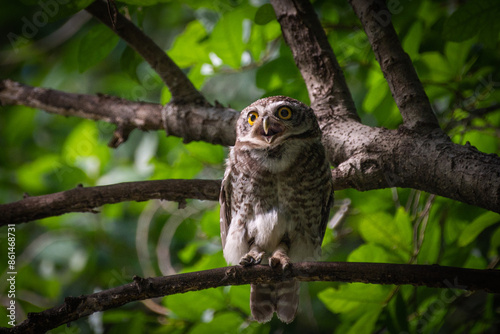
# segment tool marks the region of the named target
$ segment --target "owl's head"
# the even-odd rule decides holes
[[[237,123],[237,142],[248,145],[255,148],[267,148],[271,146],[276,146],[286,141],[294,139],[319,139],[321,135],[317,120],[312,109],[304,104],[294,99],[284,96],[274,96],[258,100],[247,107],[242,111]]]

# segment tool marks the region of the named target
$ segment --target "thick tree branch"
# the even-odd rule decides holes
[[[129,20],[119,13],[113,13],[111,17],[107,5],[103,0],[97,0],[90,5],[85,9],[91,14],[109,27],[131,47],[143,57],[160,76],[169,89],[172,95],[172,101],[177,103],[186,102],[202,105],[208,105],[208,103],[183,72],[163,50]]]
[[[493,293],[500,293],[500,270],[480,270],[438,266],[367,263],[304,262],[294,264],[289,272],[284,273],[280,270],[274,270],[267,266],[242,267],[238,266],[220,268],[197,272],[162,277],[146,278],[134,277],[134,282],[115,288],[77,297],[67,297],[62,305],[37,313],[29,313],[27,319],[15,327],[0,329],[0,333],[41,333],[84,317],[96,312],[118,307],[134,301],[147,299],[223,286],[278,282],[292,278],[307,282],[322,281],[359,282],[363,283],[426,286],[437,288],[471,290],[483,290]]]
[[[346,140],[357,145],[359,150],[352,153],[347,160],[333,170],[335,189],[354,188],[362,191],[392,187],[414,188],[460,201],[500,213],[500,157],[494,154],[486,154],[479,151],[474,146],[464,146],[453,143],[439,130],[423,135],[403,129],[397,130],[375,129],[367,135],[365,127],[353,127]]]
[[[236,135],[235,126],[239,113],[231,108],[204,106],[192,104],[170,102],[162,108],[160,104],[130,101],[123,99],[106,95],[92,95],[68,93],[55,90],[28,86],[9,80],[2,80],[0,84],[0,105],[23,105],[44,110],[48,112],[68,116],[74,116],[88,119],[104,121],[118,125],[110,146],[116,147],[123,141],[119,139],[132,129],[137,128],[144,130],[155,130],[166,129],[168,134],[184,138],[185,142],[196,140],[202,140],[210,143],[228,146],[234,144]]]
[[[350,119],[338,119],[323,128],[324,142],[332,162],[338,166],[333,172],[336,189],[354,188],[362,191],[391,187],[405,187],[414,188],[482,207],[496,212],[500,212],[500,162],[497,156],[484,154],[471,147],[463,147],[452,143],[439,130],[424,136],[401,130],[390,130],[369,127]],[[171,104],[166,105],[160,118],[161,105],[157,104],[134,102],[108,96],[97,96],[66,93],[48,89],[30,87],[8,80],[0,82],[0,100],[2,104],[26,105],[66,116],[73,116],[106,121],[130,128],[138,127],[145,130],[162,129],[161,120],[162,116],[168,134],[184,138],[186,142],[193,140],[201,140],[215,144],[232,145],[235,140],[235,123],[239,115],[237,111],[227,108],[193,106],[184,104],[179,105]],[[16,221],[25,221],[30,220],[22,215]],[[146,194],[143,200],[148,200]]]
[[[70,190],[47,195],[28,197],[16,202],[0,205],[0,226],[25,222],[63,214],[71,212],[95,212],[96,208],[103,205],[127,201],[144,201],[152,199],[161,199],[183,203],[186,199],[217,200],[219,195],[220,187],[220,180],[159,180],[153,181],[130,182],[104,186],[88,187],[89,188],[79,187]]]
[[[344,117],[359,120],[351,94],[347,86],[344,76],[317,16],[310,2],[306,0],[271,0],[272,4],[281,27],[284,39],[292,51],[296,63],[305,81],[313,108],[320,118],[331,118],[331,116]]]
[[[430,129],[438,128],[439,126],[437,119],[433,112],[428,98],[413,66],[411,59],[404,51],[391,22],[391,14],[386,5],[384,0],[374,0],[370,1],[362,0],[350,0],[351,5],[362,24],[367,35],[377,60],[388,83],[394,99],[402,115],[405,127],[413,130]]]
[[[42,109],[50,113],[58,114],[64,116],[73,116],[95,120],[101,120],[107,122],[132,128],[138,128],[142,130],[157,130],[162,129],[161,118],[161,112],[162,106],[158,104],[139,102],[135,102],[108,95],[92,95],[68,93],[55,90],[29,86],[6,79],[0,82],[0,105],[22,105],[30,107]]]

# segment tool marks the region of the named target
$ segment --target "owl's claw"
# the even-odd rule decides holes
[[[290,270],[291,268],[291,264],[290,259],[287,255],[280,253],[276,253],[270,258],[269,259],[269,265],[273,268],[277,268],[280,264],[283,270],[283,271]]]
[[[262,260],[264,253],[264,252],[249,251],[246,255],[242,257],[239,263],[240,265],[245,266],[250,266],[260,264]]]

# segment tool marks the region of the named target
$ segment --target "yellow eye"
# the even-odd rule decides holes
[[[282,119],[286,120],[291,118],[292,114],[291,108],[283,106],[278,109],[278,116]]]
[[[258,113],[254,111],[253,111],[248,114],[248,122],[252,127],[253,125],[257,119],[258,117]]]

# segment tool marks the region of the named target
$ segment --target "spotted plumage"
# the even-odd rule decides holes
[[[286,270],[292,262],[317,260],[321,252],[321,245],[333,199],[333,188],[330,168],[321,141],[321,132],[312,109],[298,101],[284,96],[276,96],[258,100],[243,110],[237,123],[237,137],[235,145],[230,150],[220,196],[221,212],[220,226],[224,257],[229,264],[253,265],[261,263]],[[281,321],[288,323],[294,319],[298,305],[299,282],[292,280],[277,284],[251,285],[250,305],[253,317],[260,322],[270,321],[275,311]]]

